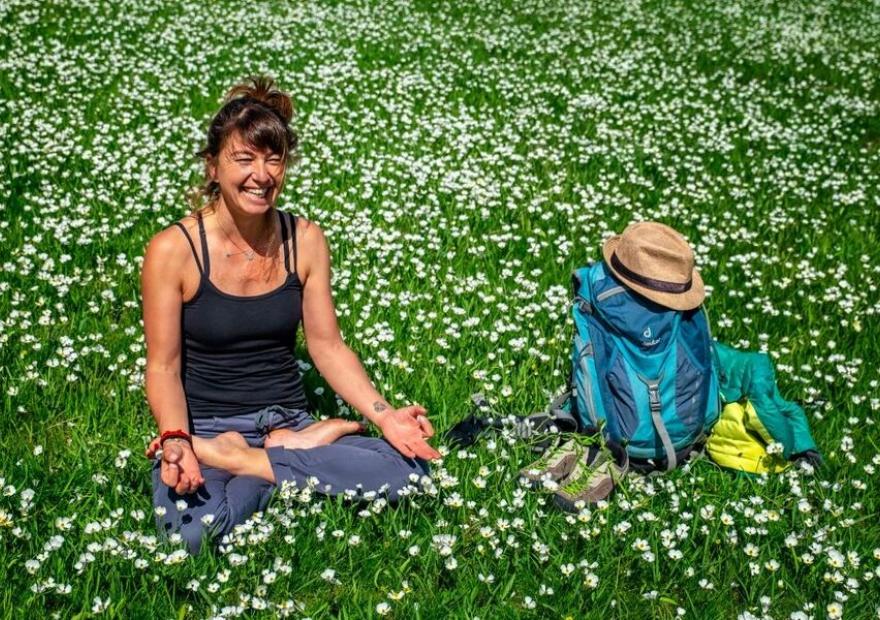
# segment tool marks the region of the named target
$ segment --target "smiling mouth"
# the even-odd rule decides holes
[[[255,197],[262,198],[266,198],[271,190],[268,186],[267,188],[244,188],[243,191],[248,194]]]

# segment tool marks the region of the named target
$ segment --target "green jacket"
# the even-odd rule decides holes
[[[749,401],[756,413],[760,423],[773,440],[783,445],[783,457],[787,460],[811,450],[818,455],[817,447],[812,437],[804,410],[795,403],[784,399],[779,392],[772,363],[768,355],[754,352],[742,352],[715,341],[714,348],[718,367],[721,396],[724,403]]]

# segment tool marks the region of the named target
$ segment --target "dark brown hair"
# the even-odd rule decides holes
[[[267,76],[251,76],[241,83],[234,85],[226,94],[223,105],[213,118],[207,132],[207,143],[196,155],[206,163],[205,173],[202,184],[190,193],[190,201],[195,212],[199,210],[205,201],[210,207],[219,195],[219,185],[207,174],[207,160],[209,156],[216,158],[226,142],[237,131],[246,144],[258,149],[265,149],[281,155],[286,166],[295,156],[299,138],[289,125],[293,115],[293,106],[290,96],[275,87],[274,80]]]

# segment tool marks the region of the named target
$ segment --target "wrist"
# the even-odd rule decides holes
[[[181,443],[185,443],[192,447],[192,438],[189,433],[180,429],[175,430],[167,430],[162,432],[159,439],[160,447],[164,447],[165,441],[177,441]]]
[[[386,402],[377,400],[372,405],[368,415],[363,416],[375,425],[380,428],[388,418],[390,413],[394,409]]]

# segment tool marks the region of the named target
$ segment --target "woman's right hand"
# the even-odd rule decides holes
[[[385,439],[404,456],[408,458],[418,457],[427,460],[439,459],[442,455],[427,443],[426,438],[432,437],[434,433],[431,425],[426,416],[427,411],[419,405],[412,405],[397,409],[390,409],[385,411],[379,419],[377,423]]]
[[[201,473],[199,464],[191,446],[188,442],[169,439],[162,448],[162,455],[160,476],[163,483],[169,487],[174,488],[175,492],[181,495],[193,493],[205,482]],[[147,456],[152,457],[160,446],[156,440],[148,447]]]

